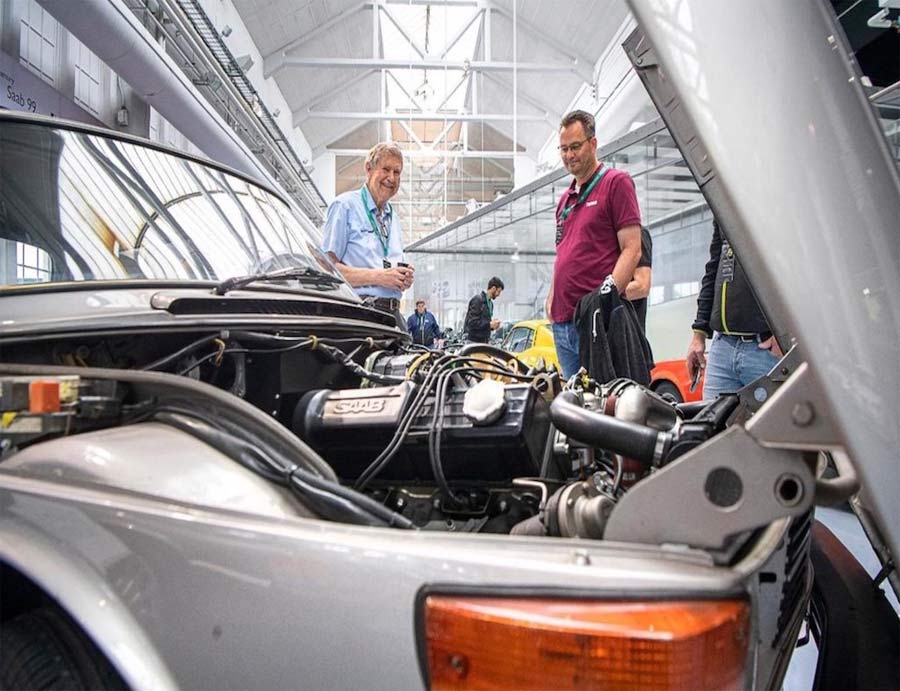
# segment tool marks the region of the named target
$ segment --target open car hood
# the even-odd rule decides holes
[[[769,423],[754,430],[759,441],[800,448],[844,447],[859,473],[867,506],[892,554],[900,551],[900,469],[897,457],[900,440],[900,252],[900,175],[861,86],[857,66],[825,3],[787,3],[780,0],[726,4],[711,0],[628,0],[640,27],[624,46],[680,148],[714,214],[724,226],[785,351],[793,340],[807,365],[786,381],[783,394],[767,402]],[[793,413],[798,405],[807,405],[815,412],[812,423]]]

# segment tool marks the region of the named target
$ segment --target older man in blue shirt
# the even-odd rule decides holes
[[[369,152],[365,162],[366,182],[361,188],[338,195],[329,207],[323,229],[324,233],[323,249],[344,277],[361,297],[380,309],[394,313],[401,328],[405,328],[405,321],[399,311],[399,302],[402,292],[412,285],[415,271],[403,261],[403,242],[400,223],[389,200],[398,192],[403,165],[403,153],[395,143],[383,142],[374,146]]]

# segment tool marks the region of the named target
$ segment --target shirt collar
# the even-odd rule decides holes
[[[583,186],[579,186],[576,190],[576,180],[573,176],[573,179],[569,186],[568,191],[568,195],[579,194]],[[592,175],[587,179],[585,184],[589,184],[591,180],[604,165],[602,161],[599,161],[597,167],[594,171]]]
[[[377,214],[378,211],[377,206],[371,193],[368,189],[366,184],[364,182],[363,188],[365,188],[365,197],[368,202],[368,208],[373,214]],[[386,202],[384,211],[382,212],[382,216],[387,219],[392,217],[392,207],[390,201]]]

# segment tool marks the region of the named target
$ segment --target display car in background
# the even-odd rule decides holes
[[[635,2],[631,3],[640,27],[625,46],[753,280],[787,355],[771,375],[715,402],[677,405],[629,380],[571,382],[490,344],[465,344],[452,353],[415,348],[389,315],[362,304],[312,243],[310,233],[275,192],[224,168],[126,137],[59,121],[0,113],[0,589],[0,687],[189,688],[779,688],[801,632],[810,631],[820,653],[816,684],[842,688],[897,687],[897,618],[874,581],[815,519],[815,506],[851,500],[883,564],[892,565],[898,545],[900,371],[883,363],[897,361],[900,338],[900,181],[828,9],[812,3]],[[769,25],[792,26],[790,47]]]
[[[699,376],[695,382],[689,375],[685,358],[656,362],[651,374],[650,388],[661,395],[671,396],[677,403],[701,401],[703,397],[704,370],[700,370]]]
[[[508,352],[515,354],[517,358],[531,367],[540,366],[552,366],[559,371],[559,364],[556,353],[553,336],[549,321],[545,319],[518,321],[511,328],[502,342],[501,347]]]

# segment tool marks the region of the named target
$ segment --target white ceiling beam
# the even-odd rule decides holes
[[[354,86],[364,79],[376,73],[376,70],[370,69],[356,75],[337,84],[331,84],[325,93],[316,96],[293,109],[291,114],[296,122],[301,122],[307,119],[308,115],[308,110],[324,102],[331,100],[343,92]]]
[[[528,95],[519,90],[516,95],[519,99],[548,115],[552,116],[558,120],[563,116],[559,111],[543,102]],[[512,92],[512,87],[504,80],[497,75],[487,72],[482,75],[491,81],[505,88]]]
[[[524,30],[538,40],[550,46],[573,61],[573,66],[577,68],[576,73],[588,84],[593,83],[593,63],[577,51],[573,51],[571,46],[563,43],[553,38],[540,28],[533,25],[526,20],[514,16],[505,8],[490,2],[490,7],[519,28]]]
[[[284,67],[340,68],[405,69],[423,70],[421,69],[475,71],[479,72],[490,71],[510,72],[515,69],[521,72],[548,72],[552,73],[567,72],[577,74],[579,67],[575,64],[557,62],[539,63],[521,62],[517,64],[513,62],[487,61],[467,61],[451,62],[439,60],[422,60],[416,61],[376,58],[348,58],[326,57],[284,56]]]
[[[313,159],[324,153],[329,152],[327,148],[329,144],[338,141],[352,133],[361,127],[365,126],[365,123],[351,122],[326,135],[327,139],[323,143],[313,147],[312,152]]]
[[[448,122],[442,130],[434,140],[430,143],[428,148],[432,150],[432,151],[436,151],[435,147],[447,136],[456,123],[452,122]]]
[[[471,73],[463,73],[462,77],[458,81],[441,102],[435,109],[439,111],[446,106],[449,101],[459,88],[471,78]]]
[[[438,58],[444,59],[452,48],[456,45],[467,32],[474,22],[482,17],[485,10],[483,9],[477,9],[472,15],[467,22],[465,22],[461,28],[445,45]]]
[[[425,149],[426,147],[421,140],[407,123],[403,121],[398,121],[398,123],[403,130],[408,134],[417,145],[421,149]]]
[[[440,0],[436,2],[436,0],[380,0],[384,4],[411,5],[436,5],[436,4],[448,6],[469,6],[474,7],[483,5],[485,0]]]
[[[443,206],[443,200],[415,200],[407,198],[403,198],[398,201],[402,201],[403,206],[410,206],[424,208],[426,209],[438,206],[438,205]],[[459,200],[449,200],[445,203],[449,206],[456,206],[465,205],[466,201],[461,199]]]
[[[513,152],[509,150],[497,151],[474,151],[452,150],[447,151],[439,150],[431,151],[427,150],[404,150],[404,157],[414,159],[421,158],[430,159],[428,158],[469,159],[494,158],[512,158]],[[354,156],[358,157],[367,155],[368,150],[364,149],[353,149],[327,148],[326,151],[339,156]]]
[[[383,57],[383,44],[381,40],[381,30],[380,22],[381,18],[380,7],[380,2],[378,0],[373,4],[372,23],[372,55],[376,57]]]
[[[481,34],[484,39],[484,60],[491,60],[493,56],[491,48],[492,44],[492,9],[489,5],[485,11],[481,30]]]
[[[263,56],[264,66],[264,78],[272,77],[285,66],[283,62],[287,52],[299,48],[304,44],[320,35],[342,21],[364,9],[373,7],[374,2],[368,1],[355,4],[337,15],[319,25],[314,29],[282,46],[274,51]]]
[[[418,55],[420,59],[425,59],[425,52],[403,27],[386,6],[380,4],[379,9],[391,22]]]
[[[426,111],[424,104],[419,101],[416,97],[409,93],[405,86],[401,83],[395,74],[391,71],[386,71],[386,72],[403,93],[409,100],[411,104],[421,111]],[[398,104],[389,104],[398,107]],[[385,105],[387,105],[386,101]]]
[[[432,112],[414,113],[347,112],[339,111],[308,111],[308,118],[340,120],[345,119],[354,120],[399,121],[436,121],[440,122],[449,121],[459,122],[498,121],[513,121],[513,114],[456,114]],[[545,121],[545,115],[518,115],[519,120],[541,122]]]

